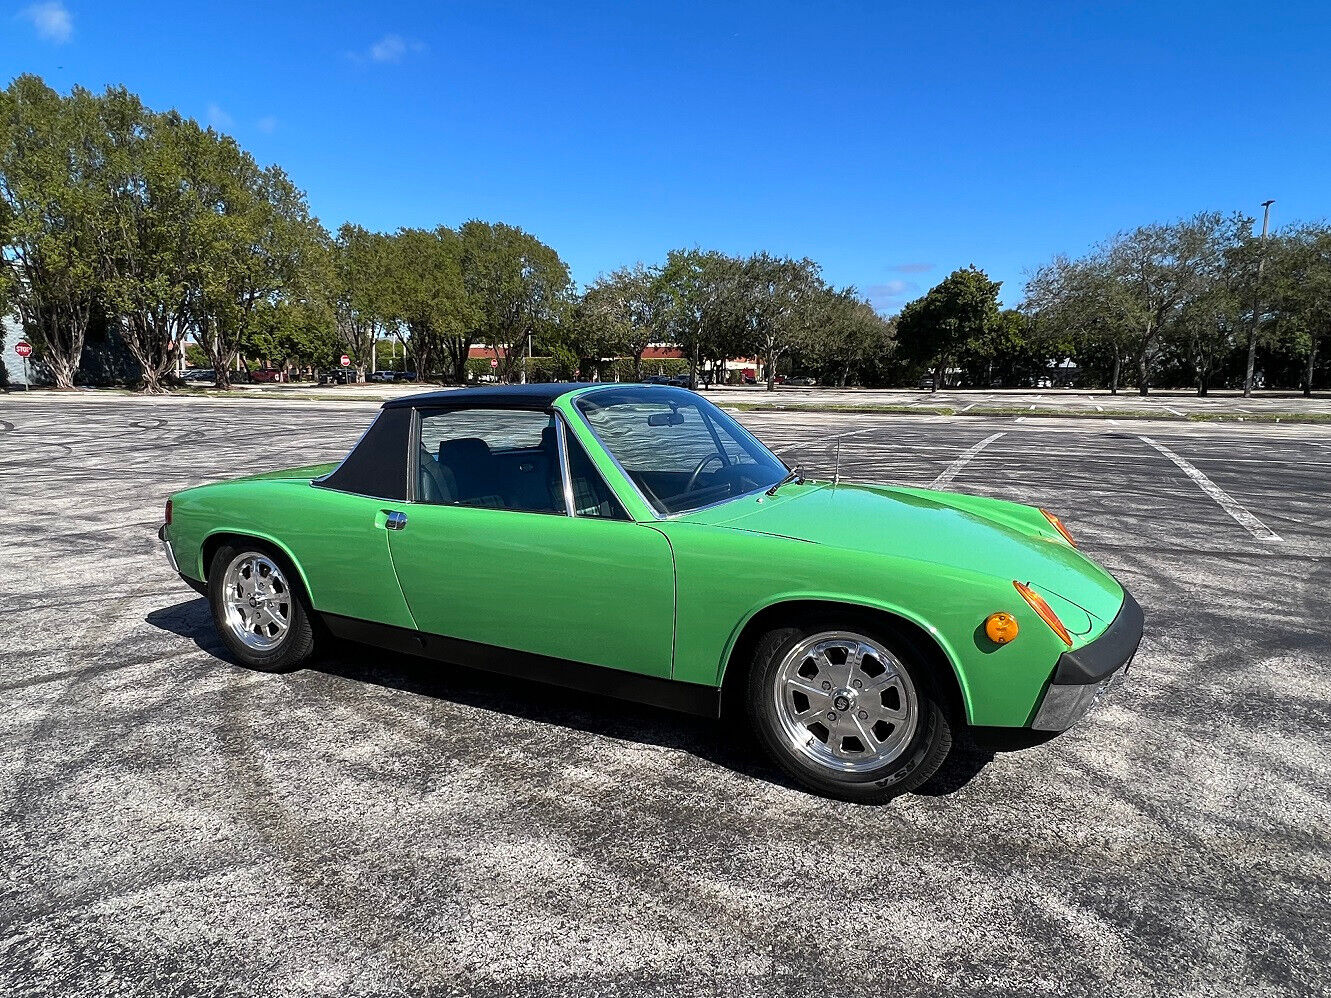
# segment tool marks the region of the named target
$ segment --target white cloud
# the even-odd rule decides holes
[[[18,16],[29,21],[34,27],[40,37],[59,44],[69,41],[73,28],[71,15],[60,0],[49,0],[49,2],[35,3],[21,10]]]
[[[868,296],[872,304],[879,309],[889,310],[899,307],[906,300],[914,296],[914,292],[918,291],[918,285],[912,281],[897,279],[893,279],[880,284],[870,286],[867,290]]]
[[[347,53],[354,62],[398,63],[409,53],[418,53],[424,51],[426,47],[424,43],[393,33],[385,35],[371,45],[365,53]]]
[[[207,116],[209,125],[218,130],[223,131],[233,126],[234,120],[231,115],[215,102],[210,102],[207,109]]]
[[[889,269],[905,273],[922,273],[933,269],[936,264],[923,262],[912,262],[895,265]]]
[[[277,129],[278,121],[276,117],[271,115],[267,115],[260,118],[256,123],[256,127],[262,132],[266,134],[271,134]]]
[[[370,57],[376,62],[398,62],[406,51],[406,42],[400,35],[391,34],[385,36],[370,46]]]

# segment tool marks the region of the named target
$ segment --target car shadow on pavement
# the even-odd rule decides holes
[[[718,721],[535,682],[523,682],[507,677],[344,641],[308,667],[310,671],[495,712],[540,723],[557,725],[595,735],[684,751],[738,773],[802,793],[806,792],[766,761],[745,724],[727,720]],[[145,620],[153,626],[191,640],[201,650],[235,668],[249,669],[234,659],[216,634],[207,600],[198,598],[149,612]],[[915,793],[944,797],[965,787],[995,755],[995,749],[966,737],[959,739],[943,769]]]

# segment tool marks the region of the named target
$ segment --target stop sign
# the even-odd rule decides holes
[[[31,344],[25,341],[19,341],[14,345],[14,350],[17,355],[22,358],[26,358],[30,356],[32,352]]]
[[[344,354],[340,358],[340,365],[344,367],[349,367],[351,363],[351,360],[349,356]]]
[[[498,364],[496,359],[490,359],[490,365],[492,369],[497,368]]]

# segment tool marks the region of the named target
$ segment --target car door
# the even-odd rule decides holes
[[[471,408],[419,411],[414,429],[418,462],[412,502],[402,505],[388,532],[394,567],[417,627],[425,632],[499,648],[661,677],[670,676],[674,625],[674,564],[669,543],[659,531],[630,519],[580,450],[573,458],[581,470],[577,479],[565,472],[564,434],[555,417],[543,411]]]

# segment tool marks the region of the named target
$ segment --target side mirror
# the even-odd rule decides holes
[[[656,426],[677,425],[684,424],[684,415],[676,410],[670,412],[651,413],[648,417],[648,422],[650,426]]]

